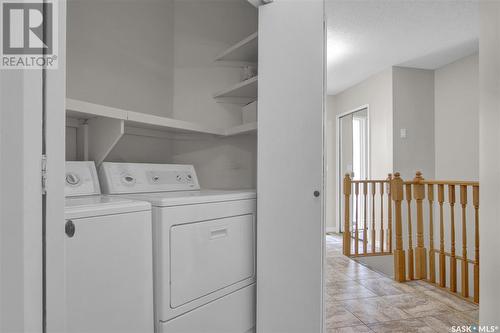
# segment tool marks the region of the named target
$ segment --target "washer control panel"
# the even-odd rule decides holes
[[[103,162],[99,170],[99,175],[104,193],[109,194],[137,193],[148,192],[163,192],[174,191],[199,190],[200,188],[194,167],[190,165],[164,164],[126,163],[121,163]]]
[[[99,182],[94,161],[66,161],[65,184],[65,196],[67,197],[89,195],[96,195],[101,193],[100,191]]]

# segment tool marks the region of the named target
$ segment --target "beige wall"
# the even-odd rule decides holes
[[[327,127],[327,163],[327,189],[326,222],[327,230],[338,230],[336,223],[337,206],[336,192],[337,182],[336,149],[336,116],[340,114],[354,110],[364,105],[368,105],[369,109],[370,133],[371,142],[370,147],[370,178],[377,179],[385,179],[392,168],[393,157],[392,128],[392,69],[387,69],[348,89],[334,96],[328,96],[326,121]]]
[[[479,176],[479,63],[478,53],[458,60],[435,71],[435,172],[436,179],[456,179],[477,180]]]
[[[402,179],[413,179],[416,171],[420,171],[428,178],[434,178],[434,72],[430,70],[397,67],[393,67],[393,157],[393,171],[400,172]],[[401,138],[399,132],[403,128],[407,130],[407,138]]]

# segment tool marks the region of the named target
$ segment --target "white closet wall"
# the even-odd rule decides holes
[[[120,1],[99,0],[95,1],[81,0],[69,0],[67,15],[67,97],[79,100],[166,117],[172,116],[173,84],[173,72],[174,56],[173,52],[174,30],[174,6],[172,0]]]
[[[213,98],[214,93],[240,82],[241,68],[214,62],[217,55],[236,42],[257,31],[257,9],[243,0],[147,0],[140,3],[133,1],[100,1],[69,0],[68,11],[68,98],[143,113],[189,121],[212,128],[224,129],[242,125],[241,105],[221,103]],[[125,134],[105,159],[115,161],[194,164],[197,169],[202,186],[216,188],[231,188],[256,187],[256,134],[247,134],[228,137],[203,134],[193,134],[171,135],[152,132],[150,136]],[[77,156],[74,129],[69,127],[67,142],[67,159]]]
[[[173,117],[217,127],[229,127],[241,124],[241,105],[215,102],[213,94],[240,81],[240,68],[220,65],[214,62],[217,55],[239,40],[257,31],[258,15],[257,9],[245,1],[232,0],[228,1],[175,1],[175,69]],[[218,138],[200,137],[174,141],[174,163],[194,163],[203,187],[213,188],[231,188],[256,187],[256,135],[241,135],[228,138]]]

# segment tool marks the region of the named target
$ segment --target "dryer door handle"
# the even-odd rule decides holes
[[[216,229],[210,231],[210,238],[211,240],[216,239],[222,238],[227,236],[228,235],[228,231],[226,227],[222,228]]]
[[[66,224],[65,225],[65,232],[68,237],[71,238],[74,236],[75,232],[75,226],[72,220],[67,220]]]

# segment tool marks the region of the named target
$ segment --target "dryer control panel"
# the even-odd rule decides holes
[[[126,163],[103,162],[99,170],[99,175],[101,182],[103,193],[110,194],[138,193],[149,192],[163,192],[176,191],[199,190],[200,188],[194,167],[190,165],[164,164]]]
[[[96,195],[101,193],[100,191],[99,182],[94,161],[66,161],[65,186],[65,196],[68,197],[90,195]]]

